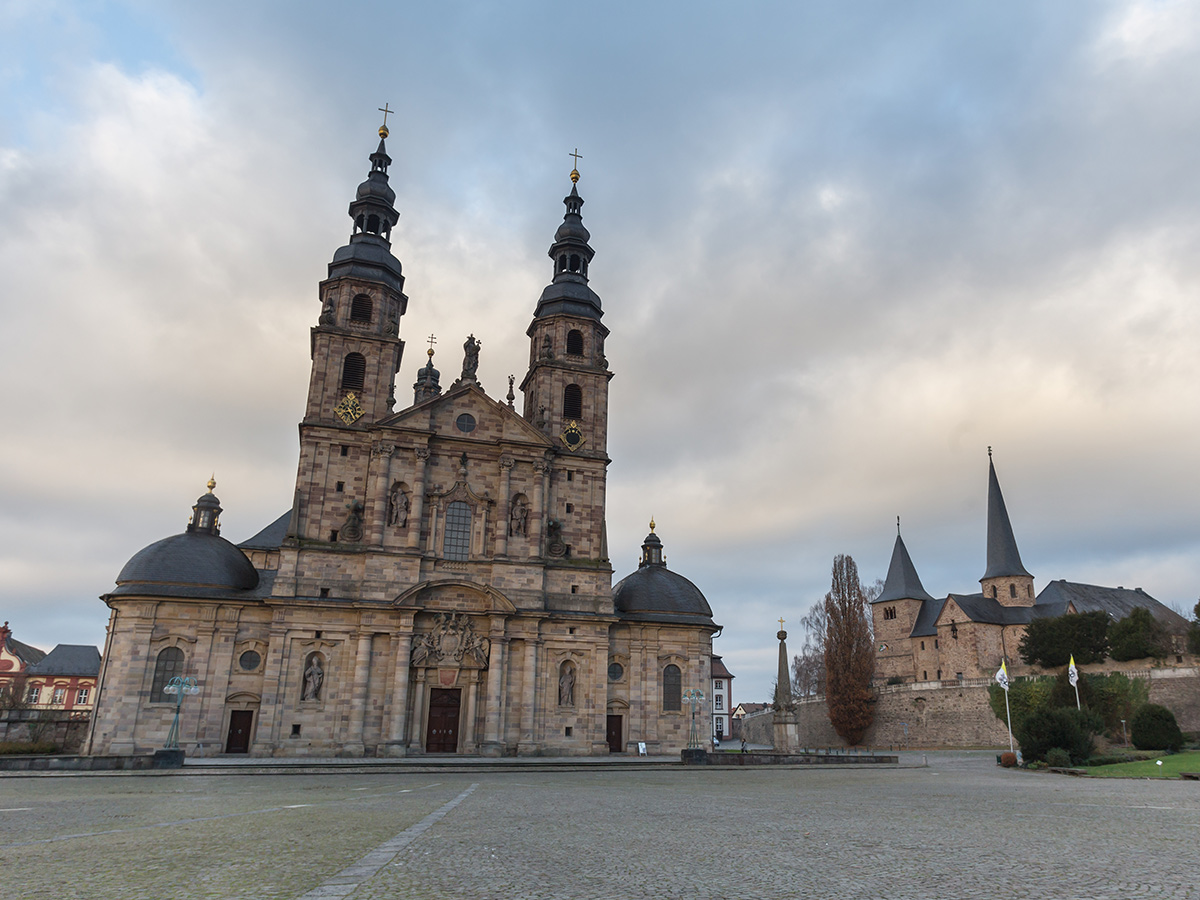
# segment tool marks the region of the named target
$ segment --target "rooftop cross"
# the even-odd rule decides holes
[[[429,355],[432,356],[433,354],[433,345],[437,342],[435,337],[432,333],[427,340],[430,346]]]
[[[783,629],[784,621],[785,621],[783,617],[782,617],[778,620],[779,622],[781,631]]]
[[[578,152],[577,147],[570,155],[574,158],[575,164],[571,174],[571,179],[574,183],[578,181],[580,176],[577,168],[579,159],[583,158]]]
[[[384,108],[378,108],[378,111],[384,112],[383,123],[379,131],[381,138],[386,138],[388,135],[388,131],[386,123],[388,114],[395,111],[390,110],[387,101]]]

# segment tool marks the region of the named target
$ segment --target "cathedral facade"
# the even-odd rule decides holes
[[[673,752],[687,745],[689,720],[680,694],[710,681],[713,620],[707,601],[691,582],[667,569],[652,526],[637,570],[614,588],[605,527],[609,371],[601,300],[588,284],[592,250],[574,170],[565,213],[549,252],[554,274],[534,307],[521,410],[516,409],[512,378],[505,401],[490,398],[476,378],[481,343],[472,335],[464,341],[461,372],[445,389],[431,347],[413,385],[412,403],[397,409],[396,384],[404,349],[399,327],[408,307],[401,264],[391,253],[391,232],[398,220],[383,127],[369,173],[349,207],[354,233],[336,253],[319,288],[320,314],[311,332],[311,372],[294,497],[290,510],[240,546],[221,538],[215,483],[196,503],[186,531],[151,545],[131,558],[104,599],[111,611],[90,753],[136,755],[163,746],[176,707],[165,688],[175,676],[193,676],[200,692],[183,703],[180,744],[192,754],[403,756],[430,753],[498,755],[582,755],[629,751]]]

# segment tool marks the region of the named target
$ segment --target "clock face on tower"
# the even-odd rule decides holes
[[[571,421],[567,422],[560,438],[568,449],[572,451],[577,451],[585,443],[586,439],[577,421]]]
[[[356,396],[353,392],[349,392],[338,404],[333,411],[348,425],[353,423],[365,413]]]

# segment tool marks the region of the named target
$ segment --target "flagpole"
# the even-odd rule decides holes
[[[1074,662],[1073,655],[1071,653],[1068,671],[1068,677],[1069,681],[1073,687],[1075,692],[1077,703],[1077,710],[1081,709],[1078,687],[1078,671]]]
[[[1011,727],[1011,714],[1009,704],[1009,697],[1007,687],[1005,687],[1004,692],[1006,704],[1006,712],[1008,723],[1008,734],[1010,742],[1010,752],[1015,752],[1013,735]]]

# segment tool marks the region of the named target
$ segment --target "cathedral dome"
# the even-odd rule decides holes
[[[212,491],[216,482],[210,480],[208,493],[200,497],[193,508],[193,517],[184,533],[162,539],[142,549],[127,562],[117,577],[118,589],[128,585],[175,585],[198,586],[221,589],[249,590],[258,586],[259,574],[242,551],[219,535],[220,504]]]
[[[647,621],[679,622],[712,624],[712,611],[702,592],[688,579],[668,569],[663,561],[661,540],[651,531],[643,543],[643,554],[637,570],[620,581],[613,588],[614,607],[623,617]]]

